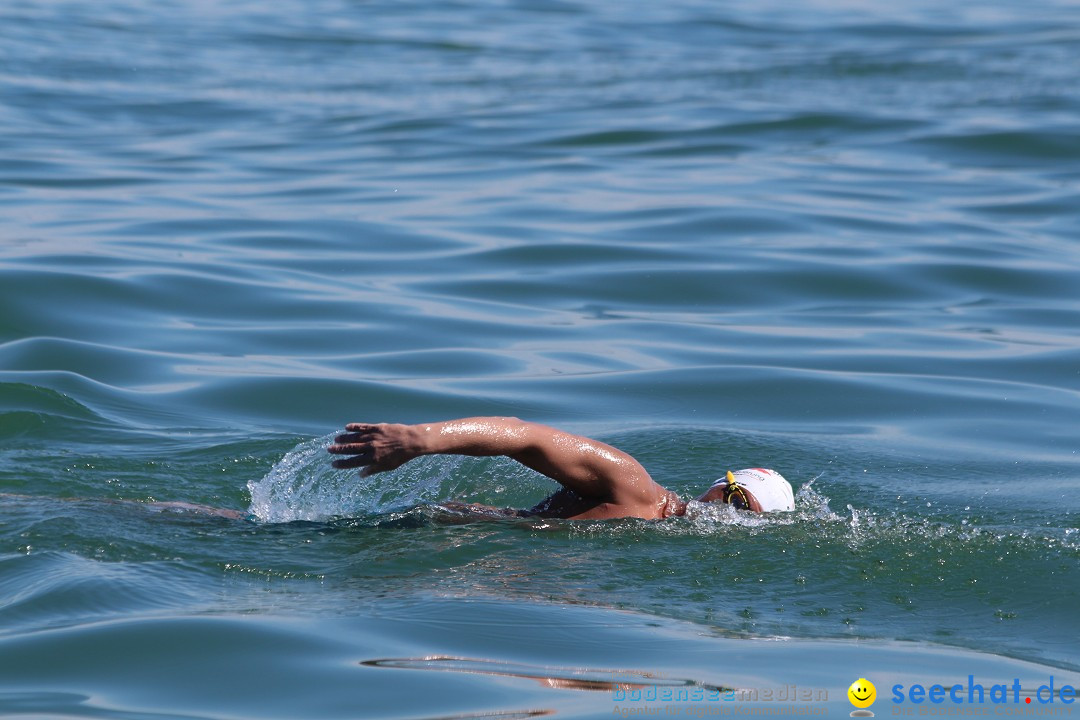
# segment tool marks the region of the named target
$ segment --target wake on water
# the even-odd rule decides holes
[[[396,515],[451,499],[478,500],[496,505],[520,506],[553,490],[551,481],[515,462],[498,458],[420,457],[393,471],[361,479],[355,470],[336,470],[330,466],[325,450],[335,433],[303,442],[285,455],[264,477],[247,483],[251,496],[250,514],[265,523],[369,519],[379,523],[393,519]],[[637,520],[566,523],[574,534],[601,535],[646,531],[677,536],[723,536],[736,528],[742,533],[782,533],[790,542],[792,532],[803,541],[842,545],[854,552],[883,543],[947,545],[957,550],[988,546],[1016,550],[1024,547],[1039,554],[1049,552],[1071,558],[1080,555],[1080,542],[1074,529],[1017,532],[991,527],[979,527],[965,519],[933,519],[892,511],[884,512],[848,505],[844,514],[831,510],[829,498],[815,487],[817,476],[798,487],[794,513],[751,514],[726,506],[690,502],[686,517],[659,523]]]

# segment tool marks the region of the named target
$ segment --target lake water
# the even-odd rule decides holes
[[[1080,6],[1073,2],[635,2],[528,0],[497,2],[15,2],[0,7],[0,715],[29,718],[387,718],[700,716],[750,710],[848,714],[847,686],[862,676],[878,685],[877,715],[916,708],[891,702],[893,685],[1020,682],[1027,697],[1048,680],[1080,686]],[[729,468],[774,466],[797,487],[796,513],[756,518],[716,508],[666,522],[447,522],[434,505],[446,497],[521,508],[539,501],[554,484],[503,459],[426,458],[366,481],[330,468],[322,447],[345,421],[419,422],[479,414],[513,415],[596,436],[635,455],[660,483],[689,498]],[[196,502],[253,514],[245,521],[161,511],[150,500]],[[772,697],[648,696],[649,690],[777,690]]]

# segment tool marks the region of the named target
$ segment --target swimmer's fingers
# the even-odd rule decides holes
[[[371,438],[364,438],[356,434],[346,434],[335,437],[335,442],[327,447],[328,452],[336,454],[358,454],[361,452],[370,451],[375,446]]]
[[[379,430],[385,424],[357,423],[346,423],[345,430],[350,433],[373,433]]]
[[[406,426],[389,424],[348,423],[345,427],[346,432],[337,436],[334,444],[349,444],[382,440],[392,442],[399,437]]]
[[[339,459],[332,461],[332,467],[339,469],[348,469],[369,466],[373,461],[370,453],[357,455],[353,457],[343,459]]]
[[[373,443],[369,441],[361,441],[353,435],[343,435],[336,438],[336,443],[329,445],[326,449],[328,453],[336,455],[348,455],[353,457],[333,461],[333,466],[341,468],[354,467],[370,464],[374,461],[376,452]]]
[[[395,469],[421,453],[413,441],[409,426],[396,424],[377,424],[351,423],[345,426],[347,432],[336,437],[334,443],[327,447],[328,452],[335,455],[347,455],[352,457],[336,460],[332,463],[335,468],[365,468],[360,475],[364,476]]]
[[[353,430],[336,436],[334,440],[335,444],[346,444],[369,441],[377,435],[375,429],[366,429],[364,430]]]
[[[337,437],[338,442],[327,447],[327,452],[334,455],[349,456],[333,460],[332,467],[339,469],[363,468],[360,477],[366,477],[373,474],[395,469],[416,455],[386,440],[372,437],[361,441],[356,434],[348,434]]]
[[[377,473],[388,471],[398,467],[404,462],[395,459],[381,462],[375,462],[370,455],[360,455],[346,459],[336,460],[331,463],[333,467],[339,469],[346,469],[361,468],[360,477],[367,477]]]

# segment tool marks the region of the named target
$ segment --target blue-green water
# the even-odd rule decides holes
[[[847,714],[846,687],[859,676],[877,682],[881,715],[893,683],[1022,680],[1027,688],[1080,673],[1080,83],[1080,5],[1063,1],[930,3],[616,2],[115,2],[13,2],[0,5],[0,497],[0,714],[28,717],[248,718],[612,716],[620,707],[610,681],[743,688],[828,687],[830,712]],[[598,436],[636,455],[659,482],[689,497],[729,467],[774,466],[799,490],[793,516],[752,518],[715,510],[672,521],[446,523],[432,505],[448,496],[508,506],[532,505],[553,485],[505,460],[429,458],[366,481],[330,469],[320,447],[345,421],[423,421],[475,414],[515,415]],[[255,513],[256,523],[154,511],[147,500],[196,502]]]

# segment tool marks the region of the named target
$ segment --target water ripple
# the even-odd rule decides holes
[[[521,599],[614,606],[689,619],[708,632],[742,636],[909,638],[1075,666],[1077,467],[1076,420],[1080,408],[1077,214],[1080,15],[1069,1],[870,4],[682,1],[638,6],[572,0],[412,5],[321,0],[301,4],[62,2],[0,5],[0,614],[9,633],[0,708],[26,714],[339,717],[358,713],[357,672],[382,712],[403,717],[526,713],[519,701],[433,705],[484,680],[475,674],[394,672],[355,665],[357,657],[486,657],[513,667],[544,666],[541,643],[522,643],[516,657],[428,643],[433,620],[364,628],[348,651],[278,627],[246,635],[243,621],[159,621],[160,614],[344,616],[361,606],[397,619],[412,592],[489,597],[505,611]],[[434,460],[367,482],[328,470],[319,442],[347,420],[418,421],[475,414],[518,415],[598,436],[633,452],[660,482],[687,496],[730,466],[775,465],[800,488],[803,511],[782,521],[711,512],[674,524],[447,523],[432,506],[449,497],[519,507],[538,501],[553,483],[496,459]],[[191,502],[237,511],[250,505],[262,522],[148,512],[150,500]],[[273,678],[292,691],[284,703],[238,706],[236,688]],[[535,708],[572,717],[584,707],[548,689]],[[230,649],[227,672],[202,674],[208,647]],[[351,690],[320,706],[316,689],[333,676]],[[137,660],[92,662],[108,646]],[[42,671],[20,676],[24,649]],[[484,632],[505,643],[510,621]],[[700,677],[674,662],[672,677]],[[481,631],[446,630],[474,641]]]

